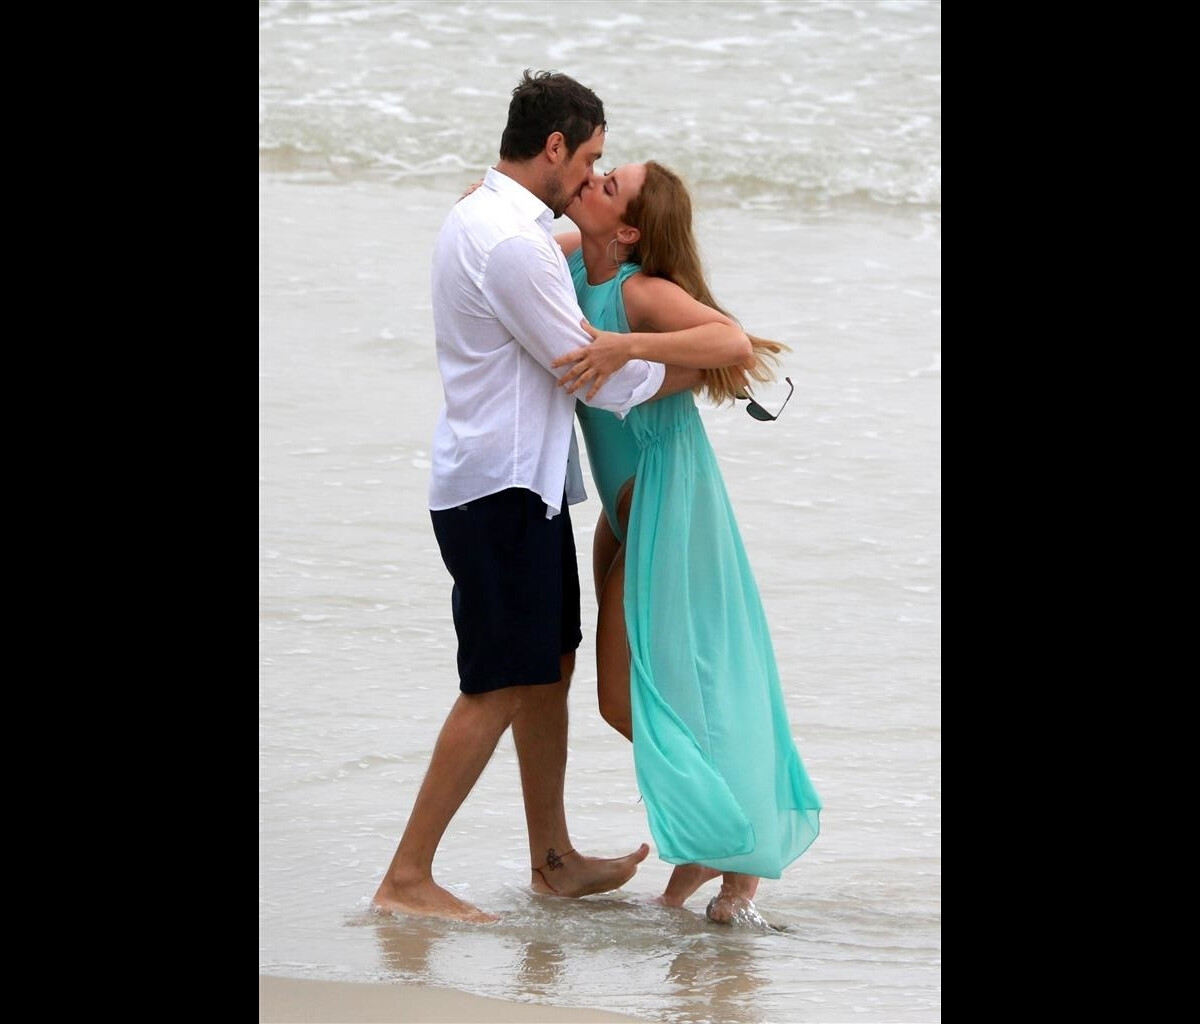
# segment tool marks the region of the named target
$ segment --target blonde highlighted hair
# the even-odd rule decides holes
[[[736,321],[734,317],[718,304],[708,288],[692,226],[692,206],[689,193],[679,176],[655,161],[645,163],[646,177],[639,193],[628,203],[623,220],[640,231],[640,237],[626,259],[638,263],[645,274],[670,280],[698,301]],[[697,390],[717,404],[745,396],[738,366],[703,370],[704,380]],[[754,368],[743,371],[753,380],[763,382],[774,380],[780,352],[791,350],[785,344],[748,334],[756,358]]]

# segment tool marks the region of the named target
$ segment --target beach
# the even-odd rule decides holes
[[[941,1018],[941,500],[940,4],[820,2],[613,3],[602,10],[555,3],[273,2],[260,3],[259,326],[260,435],[259,924],[260,1020],[647,1020],[675,1024],[934,1024]],[[430,269],[434,239],[449,207],[494,162],[509,92],[525,67],[562,69],[603,97],[610,127],[602,167],[654,157],[677,170],[692,187],[698,236],[714,296],[753,333],[785,342],[795,393],[777,422],[757,422],[738,406],[700,405],[769,621],[792,734],[824,805],[821,836],[779,879],[764,880],[755,903],[775,930],[721,928],[705,920],[706,888],[679,911],[655,906],[671,869],[654,851],[623,889],[577,902],[533,895],[515,749],[507,735],[443,838],[433,868],[440,884],[501,919],[488,927],[377,915],[368,906],[407,819],[440,726],[458,691],[450,589],[427,509],[431,441],[442,398],[431,324]],[[584,637],[571,690],[566,799],[572,842],[591,856],[618,856],[651,839],[629,745],[602,721],[596,703],[591,545],[600,506],[585,463],[589,500],[571,509],[581,576]],[[764,386],[761,403],[778,410],[788,389]]]
[[[940,957],[938,699],[935,671],[938,596],[936,435],[940,356],[920,342],[936,256],[924,214],[848,207],[799,227],[776,211],[704,210],[706,239],[724,238],[720,294],[758,314],[754,327],[794,345],[787,365],[798,392],[777,424],[758,424],[741,409],[702,407],[768,612],[795,736],[827,806],[823,835],[782,879],[763,883],[759,909],[789,929],[773,935],[731,934],[703,921],[704,892],[684,911],[665,916],[649,905],[670,872],[653,854],[625,889],[584,903],[530,898],[516,755],[507,736],[440,846],[434,872],[455,894],[503,917],[485,930],[452,923],[380,921],[366,906],[391,855],[441,723],[456,693],[449,589],[424,504],[430,437],[442,393],[429,339],[428,265],[424,257],[459,182],[402,188],[362,182],[336,186],[283,181],[269,174],[261,180],[266,334],[263,368],[263,682],[261,694],[260,974],[299,979],[409,985],[690,1024],[796,1020],[788,1004],[836,1011],[832,1020],[935,1021]],[[584,578],[584,641],[572,690],[567,802],[573,835],[597,856],[616,856],[649,839],[629,747],[602,722],[595,704],[595,600]],[[572,511],[582,574],[599,505],[593,499]],[[771,246],[789,258],[756,264],[753,253]],[[796,277],[805,281],[806,303],[790,301]]]
[[[262,1024],[389,1024],[559,1024],[597,1024],[634,1021],[639,1019],[600,1010],[563,1008],[476,996],[455,990],[395,984],[320,981],[259,975],[259,1019]]]

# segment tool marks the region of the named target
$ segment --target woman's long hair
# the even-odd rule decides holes
[[[645,163],[646,176],[640,192],[628,203],[623,220],[640,230],[640,237],[626,259],[638,263],[645,274],[670,280],[700,302],[731,318],[736,319],[720,306],[709,291],[692,228],[692,203],[686,187],[676,174],[655,161]],[[717,404],[745,396],[737,366],[703,370],[704,380],[698,389]],[[790,349],[781,343],[749,335],[756,358],[754,368],[744,372],[755,381],[774,381],[779,353]]]

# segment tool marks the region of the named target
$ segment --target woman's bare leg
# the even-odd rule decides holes
[[[598,603],[597,650],[598,697],[602,718],[632,742],[630,684],[630,659],[624,610],[625,547],[615,536],[606,514],[602,511],[594,533],[593,552],[593,571]],[[705,883],[719,876],[722,872],[697,864],[675,866],[663,894],[655,901],[664,906],[680,907]],[[633,480],[623,486],[618,499],[617,515],[623,529],[628,535],[628,523],[633,494]]]
[[[593,544],[593,574],[594,586],[597,602],[599,604],[604,583],[615,559],[622,546],[613,531],[605,512],[601,511],[594,533]]]
[[[709,903],[706,912],[708,919],[716,923],[729,924],[734,923],[736,917],[745,919],[745,923],[762,922],[753,903],[760,879],[756,876],[738,873],[728,872],[723,875],[720,892]]]
[[[602,516],[603,528],[599,523],[594,537],[593,566],[597,587],[598,612],[597,623],[597,677],[599,709],[605,721],[632,742],[632,724],[630,690],[630,659],[624,609],[624,585],[625,545],[618,541],[606,518]],[[621,529],[628,535],[629,519],[633,496],[634,478],[629,478],[619,491],[616,510]]]
[[[721,875],[721,871],[698,864],[683,864],[674,868],[663,894],[655,901],[663,906],[680,907],[705,883]]]
[[[622,545],[608,573],[601,590],[598,612],[596,645],[598,698],[600,712],[605,721],[632,742],[632,726],[630,684],[630,656],[625,625],[623,598],[625,571],[625,549]]]

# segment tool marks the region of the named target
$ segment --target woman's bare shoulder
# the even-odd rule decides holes
[[[664,278],[652,276],[638,270],[627,277],[622,285],[622,294],[627,306],[631,300],[638,306],[650,306],[680,296],[686,296],[686,292],[672,281]]]
[[[632,329],[648,331],[678,330],[710,322],[732,323],[728,317],[699,302],[677,284],[667,279],[649,275],[639,271],[624,281],[622,295],[626,309],[626,315]]]
[[[564,256],[569,256],[581,246],[581,233],[577,231],[575,232],[567,232],[554,235],[555,240],[559,245],[563,252]]]

